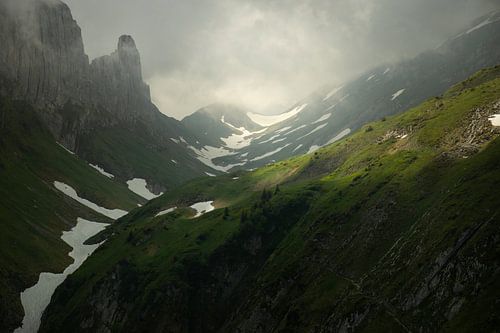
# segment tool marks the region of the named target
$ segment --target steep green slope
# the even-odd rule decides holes
[[[43,271],[57,272],[63,270],[71,261],[67,254],[70,249],[60,238],[62,230],[67,230],[76,224],[76,217],[109,222],[107,218],[91,211],[66,196],[54,188],[53,181],[61,181],[77,189],[79,195],[105,207],[129,210],[137,207],[137,203],[145,201],[128,190],[126,186],[108,179],[57,144],[49,133],[40,123],[34,111],[23,103],[4,98],[0,100],[0,286],[0,331],[11,330],[20,325],[23,313],[20,302],[19,293],[24,289],[37,281],[39,273]]]
[[[498,326],[498,245],[500,204],[500,131],[489,123],[488,117],[500,110],[500,67],[481,72],[446,93],[400,115],[366,125],[350,137],[311,154],[272,164],[252,172],[192,181],[173,193],[162,196],[124,218],[107,231],[108,241],[57,290],[42,322],[41,332],[110,330],[183,332],[238,331],[242,332],[339,331],[381,331],[490,330]],[[194,219],[189,204],[215,199],[216,210]],[[174,206],[181,207],[172,213],[156,217],[158,212]]]

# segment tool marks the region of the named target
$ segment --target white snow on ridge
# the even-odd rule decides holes
[[[157,195],[149,191],[147,187],[147,183],[145,179],[137,178],[132,179],[126,182],[130,191],[131,191],[148,200],[151,200],[163,194],[164,193],[161,193]]]
[[[332,113],[327,113],[329,114],[326,114],[321,117],[317,120],[311,123],[312,124],[314,124],[319,123],[328,119],[332,116]]]
[[[257,161],[273,155],[279,152],[290,145],[290,143],[289,143],[284,146],[278,148],[272,151],[256,157],[250,160],[251,161]]]
[[[85,206],[97,212],[110,218],[115,220],[129,213],[120,209],[109,209],[101,207],[94,203],[86,199],[79,197],[75,189],[68,185],[64,183],[58,181],[54,181],[54,187],[68,196]]]
[[[305,128],[308,125],[302,125],[290,131],[285,133],[284,135],[288,135],[292,133],[301,129]]]
[[[303,110],[308,104],[303,104],[298,106],[287,112],[277,115],[264,115],[251,112],[248,112],[247,115],[252,121],[259,125],[264,126],[270,126],[278,123],[288,119],[294,116]]]
[[[303,144],[299,144],[293,151],[294,153],[296,151],[303,146]]]
[[[254,139],[254,135],[264,132],[268,128],[265,128],[255,132],[250,132],[244,127],[238,128],[231,124],[225,121],[224,116],[222,116],[220,120],[222,123],[241,133],[242,134],[233,134],[226,138],[221,138],[227,148],[234,149],[240,149],[249,146],[253,139]]]
[[[292,126],[289,126],[285,127],[275,131],[276,133],[280,133],[288,130],[292,128]]]
[[[297,140],[300,140],[307,136],[308,136],[320,130],[329,124],[327,123],[323,124],[318,126],[314,129],[308,133],[298,138]]]
[[[271,143],[273,144],[281,142],[286,140],[287,138],[286,137],[284,138],[272,141]]]
[[[393,101],[405,92],[405,89],[400,89],[402,90],[399,90],[392,95],[391,101]]]
[[[210,146],[205,146],[200,149],[191,146],[187,146],[196,153],[198,160],[204,164],[215,170],[226,172],[232,168],[236,166],[241,166],[245,164],[244,162],[240,163],[233,164],[225,166],[220,166],[213,163],[212,160],[218,157],[226,156],[235,155],[236,153],[230,151],[225,148],[221,147],[218,148]]]
[[[216,208],[213,206],[213,202],[215,201],[208,201],[204,202],[199,202],[192,205],[189,207],[195,209],[197,213],[196,214],[194,217],[195,218],[200,216],[204,214],[214,210]]]
[[[465,34],[469,34],[474,31],[479,29],[485,26],[495,22],[499,20],[494,20],[490,18],[492,17],[488,17],[486,20],[471,28],[465,32]]]
[[[264,141],[257,143],[259,144],[263,144],[271,141],[275,139],[281,135],[279,134],[277,134],[270,137],[270,138]]]
[[[171,138],[169,139],[175,143],[179,144],[180,142],[180,140],[173,138]]]
[[[388,68],[386,68],[384,72],[381,74],[384,75],[386,74],[391,70],[389,66]]]
[[[338,87],[334,89],[327,94],[323,100],[324,101],[328,100],[330,98],[343,88],[343,86],[339,86],[341,87]]]
[[[105,176],[109,178],[114,178],[114,175],[105,171],[105,170],[97,165],[94,165],[89,163],[90,166],[95,169],[100,173]]]
[[[366,80],[366,82],[367,82],[373,79],[376,75],[377,74],[373,74],[369,76]]]
[[[159,212],[154,216],[156,217],[160,216],[165,215],[174,211],[178,208],[174,206],[174,207],[169,208],[165,210]]]
[[[351,94],[347,94],[345,95],[342,97],[341,97],[339,101],[342,102],[347,99],[350,95]]]
[[[337,141],[341,139],[347,135],[351,133],[351,129],[349,128],[342,130],[338,135],[337,135],[333,138],[329,140],[326,144],[327,145]]]
[[[334,104],[332,105],[325,110],[325,111],[329,111],[335,107],[336,107],[337,104]]]
[[[58,142],[56,143],[66,151],[72,155],[75,155],[75,153],[67,148],[63,145],[60,143]]]
[[[312,145],[309,149],[307,153],[305,154],[309,154],[319,149],[320,148],[322,147],[318,145]]]
[[[23,291],[20,296],[22,305],[25,313],[21,326],[14,331],[16,333],[28,333],[37,332],[41,322],[41,318],[44,311],[49,304],[52,296],[57,287],[85,261],[101,244],[85,245],[84,242],[91,237],[104,230],[107,224],[88,221],[78,217],[76,226],[69,231],[63,231],[61,239],[69,245],[72,249],[69,255],[75,261],[67,267],[62,273],[57,274],[44,272],[39,275],[38,282],[33,286]]]
[[[489,120],[492,124],[494,126],[500,126],[500,114],[494,114],[496,115],[492,115],[489,119]]]

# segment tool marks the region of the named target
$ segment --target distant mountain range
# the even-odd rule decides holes
[[[188,140],[188,144],[198,148],[205,158],[212,157],[211,164],[215,164],[221,170],[251,169],[296,155],[313,152],[320,147],[336,141],[355,131],[367,122],[394,115],[417,105],[428,98],[442,94],[449,86],[466,78],[482,68],[497,65],[500,61],[500,12],[494,12],[475,21],[459,35],[446,41],[436,49],[427,51],[414,58],[397,63],[380,66],[343,85],[322,88],[297,103],[291,109],[279,116],[264,116],[249,112],[240,111],[226,107],[222,108],[215,106],[201,110],[183,120],[193,128],[199,127],[206,122],[210,124],[209,140],[205,141],[202,134],[199,145]],[[248,123],[248,118],[254,122],[253,127],[245,127],[243,123],[234,124],[229,120],[230,114],[237,114]],[[225,143],[223,139],[231,134],[240,144],[237,149]]]
[[[195,178],[206,186],[221,179],[205,177],[221,175],[234,182],[247,170],[315,150],[354,132],[366,123],[399,113],[445,91],[447,87],[466,78],[480,68],[498,64],[500,57],[499,13],[494,13],[475,22],[461,34],[436,49],[401,63],[380,67],[341,87],[325,87],[313,93],[282,114],[265,116],[230,105],[210,105],[179,121],[162,114],[151,101],[149,87],[143,82],[140,54],[131,36],[121,36],[113,53],[90,61],[85,53],[80,30],[67,5],[60,1],[2,0],[0,4],[0,171],[0,296],[0,331],[10,331],[19,326],[23,315],[18,293],[36,282],[40,272],[58,272],[68,265],[68,245],[60,239],[61,232],[74,226],[80,217],[102,222],[110,222],[129,211],[134,218],[145,212],[138,207],[163,193],[169,195],[184,191],[181,185]],[[271,183],[268,178],[258,185],[260,189],[287,177],[278,173]],[[230,192],[236,196],[242,189],[231,187]],[[195,199],[208,199],[199,191]],[[274,168],[262,170],[273,176]],[[319,174],[325,170],[321,169],[307,172]]]

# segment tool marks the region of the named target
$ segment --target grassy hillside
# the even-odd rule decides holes
[[[107,231],[108,241],[58,288],[42,322],[41,332],[94,331],[105,328],[113,331],[226,332],[381,331],[491,330],[498,326],[498,253],[500,178],[500,130],[491,126],[488,117],[500,109],[500,66],[482,72],[449,90],[444,96],[433,98],[401,115],[370,123],[348,138],[310,154],[266,166],[256,171],[195,180],[131,213]],[[215,199],[216,210],[196,219],[189,204]],[[157,212],[175,206],[180,207],[172,213],[156,217]]]
[[[132,126],[125,122],[106,127],[98,128],[81,135],[78,144],[78,154],[90,161],[94,161],[115,175],[123,183],[133,178],[144,178],[152,187],[155,193],[165,192],[191,179],[205,175],[204,171],[213,173],[214,171],[190,155],[184,146],[174,143],[170,138],[178,140],[181,135],[187,138],[188,133],[169,123],[164,115],[156,115],[153,121],[155,132],[139,120]]]
[[[75,188],[81,196],[108,208],[134,209],[143,200],[131,192],[126,187],[105,177],[57,144],[40,123],[33,110],[25,104],[2,98],[0,102],[0,207],[0,331],[10,331],[19,325],[23,315],[19,295],[22,290],[36,282],[41,271],[61,272],[72,260],[67,255],[70,249],[60,238],[62,230],[68,230],[76,224],[76,217],[82,217],[97,221],[109,221],[104,217],[85,208],[55,189],[53,185],[53,181],[61,181]]]

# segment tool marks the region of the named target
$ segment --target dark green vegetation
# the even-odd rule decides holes
[[[89,132],[82,135],[79,141],[78,154],[89,161],[95,161],[114,174],[124,183],[133,178],[145,178],[152,186],[151,190],[156,193],[165,192],[188,180],[204,175],[204,171],[215,172],[189,155],[188,151],[184,146],[176,144],[170,140],[168,133],[178,133],[179,129],[172,125],[165,115],[156,114],[154,124],[156,130],[152,131],[144,123],[142,126],[139,119],[133,126],[123,122],[111,127],[104,127]],[[179,138],[179,136],[172,135],[173,138]]]
[[[350,137],[311,154],[272,164],[256,171],[191,181],[176,192],[167,194],[134,211],[107,230],[110,239],[57,290],[42,322],[42,332],[92,331],[235,332],[348,331],[491,331],[500,325],[497,308],[499,296],[500,146],[499,129],[491,126],[488,117],[500,108],[500,67],[481,72],[450,90],[443,96],[434,98],[403,114],[368,124]],[[218,209],[195,219],[189,204],[213,199]],[[156,217],[157,212],[173,206],[181,207],[174,212]]]
[[[137,203],[145,201],[128,190],[126,185],[115,182],[105,177],[57,144],[52,136],[41,124],[32,108],[23,103],[4,98],[0,100],[0,287],[0,331],[10,331],[19,325],[23,314],[19,294],[24,289],[35,284],[41,271],[59,272],[72,262],[67,254],[70,250],[69,246],[60,239],[62,230],[68,230],[76,224],[76,217],[83,217],[94,221],[111,222],[108,219],[87,209],[54,188],[53,181],[61,181],[75,188],[81,196],[108,208],[118,208],[129,210],[137,207]]]

